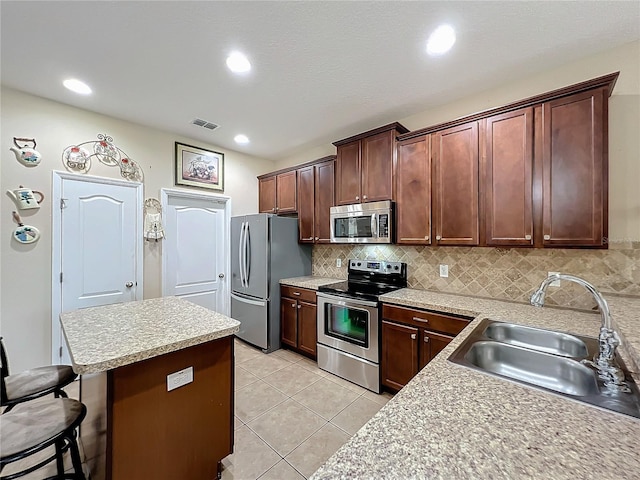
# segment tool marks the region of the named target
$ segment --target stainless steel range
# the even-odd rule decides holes
[[[407,263],[364,260],[348,260],[348,280],[319,287],[317,297],[317,324],[318,332],[317,361],[320,368],[380,394],[380,341],[381,325],[379,295],[407,287]]]

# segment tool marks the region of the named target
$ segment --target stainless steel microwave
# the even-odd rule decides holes
[[[393,204],[390,200],[360,204],[330,207],[331,243],[393,243]]]

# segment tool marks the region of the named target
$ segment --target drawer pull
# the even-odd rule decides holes
[[[414,332],[414,334],[411,334],[411,339],[414,340],[418,337],[417,336]]]
[[[302,295],[301,294],[300,292],[293,292],[293,295],[298,296]]]
[[[415,321],[419,321],[422,322],[429,323],[429,320],[428,319],[424,319],[417,317],[413,317],[414,322]]]

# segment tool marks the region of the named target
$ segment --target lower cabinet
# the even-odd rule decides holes
[[[307,355],[315,359],[317,354],[316,292],[314,290],[285,286],[281,286],[281,298],[280,302],[281,320],[281,342],[286,345],[299,352]]]
[[[445,348],[449,343],[471,321],[470,317],[459,316],[384,304],[382,310],[382,332],[381,365],[382,385],[394,391],[400,390],[433,358]]]

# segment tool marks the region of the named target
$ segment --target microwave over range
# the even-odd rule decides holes
[[[368,203],[330,207],[330,223],[331,243],[367,243],[388,244],[394,242],[393,201],[382,201]]]

